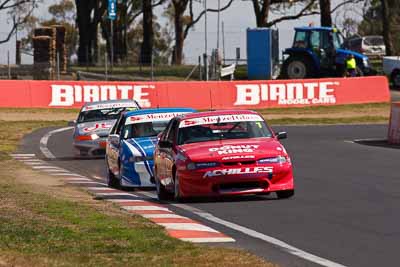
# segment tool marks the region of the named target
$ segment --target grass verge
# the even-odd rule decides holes
[[[92,200],[88,195],[76,189],[63,186],[59,184],[44,184],[45,174],[36,172],[3,155],[13,151],[23,135],[40,127],[65,125],[65,122],[21,121],[0,124],[1,138],[7,143],[0,146],[0,183],[0,266],[218,266],[274,266],[255,256],[241,250],[196,245],[180,241],[169,237],[162,228],[140,217],[123,213],[111,204]],[[38,185],[34,181],[41,181]]]

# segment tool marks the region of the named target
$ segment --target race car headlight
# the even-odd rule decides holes
[[[276,157],[266,158],[258,160],[258,163],[262,164],[275,163],[286,163],[288,161],[286,157],[282,156],[278,156]]]
[[[210,168],[215,167],[219,165],[219,163],[215,162],[201,162],[195,163],[191,162],[187,164],[187,169],[190,170],[202,169],[206,168]]]
[[[101,138],[96,134],[92,134],[90,135],[93,141],[94,140]]]
[[[138,162],[142,162],[146,161],[153,160],[153,157],[146,156],[148,157],[140,156],[133,156],[129,158],[129,162],[133,163]]]

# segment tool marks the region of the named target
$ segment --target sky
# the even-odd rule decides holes
[[[227,10],[221,13],[221,24],[224,23],[224,28],[225,58],[232,59],[236,58],[236,48],[239,47],[241,52],[241,59],[246,59],[246,32],[247,28],[254,28],[256,25],[255,17],[251,2],[242,0],[235,0]],[[203,17],[190,32],[185,42],[184,53],[185,57],[184,61],[191,64],[196,63],[199,56],[203,54],[205,50],[205,21]],[[319,23],[319,16],[315,15],[295,20],[287,21],[277,24],[279,31],[280,40],[279,44],[280,50],[291,46],[293,37],[293,28],[299,26],[306,26],[311,23],[318,27]],[[217,13],[209,13],[207,17],[207,26],[208,54],[211,54],[211,50],[217,47]],[[15,37],[12,37],[11,41],[4,44],[0,44],[0,64],[7,64],[7,54],[10,53],[10,60],[11,64],[15,64]],[[355,11],[361,7],[348,5],[341,9],[333,15],[333,19],[339,26],[344,16],[350,16],[358,21],[361,21],[361,16]],[[48,16],[47,9],[48,5],[56,1],[44,0],[42,4],[35,10],[34,14],[39,17],[44,18]],[[0,13],[0,38],[4,38],[10,25],[7,22],[7,15]],[[167,20],[161,16],[163,9],[161,6],[153,10],[160,20],[161,25],[165,24]],[[207,0],[207,8],[218,8],[218,0]],[[22,64],[32,64],[32,56],[22,55]],[[195,3],[194,8],[197,15],[203,8],[203,4]],[[296,6],[287,12],[289,13],[297,13],[300,7]],[[343,1],[338,0],[332,0],[332,8]],[[223,7],[230,0],[220,0]],[[221,29],[220,42],[220,47],[222,51],[222,31]],[[272,15],[271,19],[277,16]]]

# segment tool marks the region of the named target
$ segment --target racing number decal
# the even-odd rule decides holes
[[[95,124],[95,126],[91,127],[87,127],[82,130],[85,132],[90,132],[102,129],[108,129],[112,127],[113,126],[105,123],[101,123],[103,124]]]

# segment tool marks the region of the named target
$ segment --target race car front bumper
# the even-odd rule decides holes
[[[73,144],[74,149],[77,156],[100,156],[105,155],[106,146],[106,142],[107,138],[99,138],[99,139],[87,141],[74,141]]]
[[[178,172],[181,197],[215,196],[234,195],[259,194],[266,194],[272,192],[288,190],[294,190],[294,182],[292,170],[290,163],[285,165],[280,167],[277,171],[270,173],[243,174],[237,175],[223,175],[215,177],[204,177],[204,172],[182,170]]]

